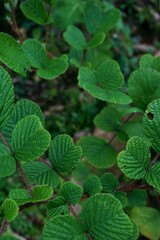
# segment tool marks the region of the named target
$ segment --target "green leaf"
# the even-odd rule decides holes
[[[0,240],[20,240],[20,239],[10,234],[3,234],[0,238]]]
[[[93,38],[88,42],[87,43],[87,47],[86,45],[87,49],[89,49],[94,48],[98,46],[104,42],[105,38],[105,34],[102,32],[97,32],[99,33],[95,34]]]
[[[32,198],[30,194],[27,190],[23,189],[12,189],[9,193],[9,197],[15,201],[16,203],[21,205],[22,204],[29,203],[27,202],[32,202]]]
[[[135,189],[137,190],[133,190],[128,196],[128,205],[132,207],[138,206],[136,207],[142,207],[146,206],[147,200],[147,192],[145,190],[141,189]]]
[[[12,134],[11,147],[17,159],[26,161],[30,161],[39,157],[46,151],[50,144],[51,138],[51,137],[48,131],[44,129],[43,128],[39,118],[34,115],[30,115],[25,117],[21,120],[18,123],[15,127]]]
[[[109,131],[113,132],[119,129],[119,128],[121,124],[121,116],[118,111],[114,108],[109,106],[106,106],[106,107],[102,109],[102,110],[99,114],[98,113],[94,119],[94,123],[96,126],[97,127],[105,131]]]
[[[66,200],[62,197],[56,197],[56,198],[52,200],[47,203],[48,215],[50,217],[55,217],[56,215],[67,214],[69,213],[69,210],[67,205],[66,204]]]
[[[61,193],[64,198],[69,204],[73,204],[74,205],[81,199],[83,192],[82,188],[78,185],[70,181],[65,183],[64,183],[61,190]]]
[[[101,178],[101,182],[103,187],[103,191],[106,192],[111,192],[117,188],[119,184],[118,180],[112,173],[108,172],[104,174]]]
[[[118,90],[121,86],[123,82],[123,76],[121,72],[118,63],[113,60],[106,60],[100,64],[96,72],[94,72],[85,67],[81,67],[79,71],[78,77],[79,83],[78,83],[80,87],[86,90],[92,95],[100,100],[105,101],[111,102],[113,103],[126,104],[130,103],[132,101],[129,96],[126,95]]]
[[[146,181],[155,188],[159,190],[160,190],[160,162],[157,162],[159,163],[153,165],[149,170],[150,171],[147,171],[145,178]]]
[[[74,48],[79,50],[83,50],[86,46],[86,43],[85,38],[82,32],[77,27],[73,26],[69,26],[65,32],[64,32],[63,36],[66,42]]]
[[[146,136],[150,139],[153,150],[159,153],[160,151],[160,137],[159,139],[160,131],[160,121],[159,117],[160,111],[160,99],[156,100],[153,101],[153,102],[149,104],[143,118],[143,123],[144,129]]]
[[[44,48],[40,42],[35,39],[28,39],[23,43],[22,47],[25,55],[29,62],[32,67],[39,68],[43,67],[46,63],[47,59],[47,54]]]
[[[68,64],[66,60],[62,58],[53,58],[55,59],[48,60],[45,65],[44,65],[40,68],[39,68],[37,72],[39,76],[45,79],[53,79],[64,73],[67,69],[68,68]]]
[[[117,154],[114,148],[110,145],[104,140],[93,136],[85,136],[81,138],[78,143],[82,148],[83,155],[89,163],[91,163],[94,167],[101,168],[108,168],[112,167],[115,163],[116,162]]]
[[[122,206],[122,208],[126,207],[128,202],[126,195],[126,193],[122,191],[114,191],[116,192],[112,192],[111,194],[120,201],[120,202]]]
[[[15,201],[11,199],[6,199],[3,203],[0,208],[0,211],[3,215],[7,222],[10,222],[17,216],[19,209]]]
[[[57,216],[53,218],[45,224],[43,231],[43,240],[53,240],[53,236],[54,236],[54,240],[61,240],[59,239],[68,240],[74,239],[81,240],[88,240],[87,233],[86,235],[85,230],[82,224],[75,218],[72,216],[67,215],[63,216]]]
[[[148,207],[144,207],[140,208],[138,207],[134,207],[131,213],[131,217],[135,222],[138,226],[141,234],[148,238],[152,240],[159,240],[160,236],[160,227],[159,229],[160,223],[160,215],[159,211],[153,208]]]
[[[80,216],[85,225],[85,227],[93,238],[97,240],[104,240],[108,239],[113,240],[126,240],[131,234],[133,230],[131,221],[130,220],[126,214],[124,213],[120,202],[114,197],[112,195],[103,193],[104,194],[97,194],[91,197],[84,203],[82,211]]]
[[[137,225],[136,225],[134,221],[132,221],[133,227],[133,231],[131,235],[132,236],[128,236],[130,237],[126,240],[137,240],[139,236],[139,229]]]
[[[95,195],[93,194],[99,193],[101,192],[103,188],[99,177],[95,175],[91,175],[93,176],[89,176],[83,183],[83,188],[84,192],[85,192],[90,196]]]
[[[144,141],[144,140],[138,137],[133,137],[128,141],[127,145],[126,150],[122,151],[118,156],[118,164],[121,170],[127,177],[136,179],[140,179],[145,177],[147,169],[149,165],[151,156],[149,149],[147,145]]]
[[[31,161],[33,162],[29,162],[23,165],[22,168],[24,172],[25,173],[28,180],[33,184],[46,185],[50,186],[54,188],[59,184],[59,177],[55,171],[49,166],[41,162],[35,161]]]
[[[3,129],[9,119],[14,103],[14,93],[13,84],[11,79],[8,73],[0,66],[0,129]]]
[[[140,62],[140,67],[142,68],[146,68],[144,69],[149,68],[150,68],[155,70],[159,72],[160,72],[160,57],[154,58],[155,57],[151,57],[153,56],[149,54],[145,54],[141,57]]]
[[[53,5],[57,3],[59,1],[57,0],[42,0],[45,2],[49,4],[52,4]]]
[[[0,60],[10,68],[16,72],[24,76],[26,76],[26,73],[24,69],[26,69],[30,70],[30,65],[26,57],[25,56],[21,46],[13,37],[5,33],[0,33]]]
[[[6,146],[0,143],[0,167],[1,165],[0,170],[0,177],[4,177],[12,175],[16,170],[16,164],[15,160],[10,151]]]
[[[46,10],[43,5],[41,0],[26,0],[22,3],[21,3],[20,7],[24,15],[28,18],[32,20],[38,24],[43,25],[44,25],[48,22],[48,18]]]
[[[7,123],[7,125],[2,129],[2,133],[4,136],[6,140],[9,145],[11,144],[12,133],[14,129],[14,128],[19,121],[26,116],[31,115],[36,115],[40,120],[43,127],[45,126],[44,116],[39,106],[35,103],[31,101],[26,99],[21,99],[23,100],[18,101],[14,106],[10,119]]]
[[[136,106],[144,111],[147,107],[148,104],[155,99],[159,98],[160,94],[160,73],[157,72],[157,71],[147,68],[140,68],[140,69],[133,72],[130,76],[128,83],[128,92],[129,96],[133,99],[133,101]]]
[[[71,66],[74,67],[75,67],[75,66],[79,68],[81,65],[82,60],[83,56],[83,50],[79,50],[72,48],[71,48],[69,53],[68,56],[69,61]]]
[[[82,153],[81,149],[79,146],[75,146],[72,138],[69,136],[65,134],[63,134],[56,136],[52,141],[49,150],[49,158],[50,162],[55,169],[60,172],[68,172],[72,169],[77,166],[77,164],[81,157]]]
[[[75,169],[73,170],[72,171],[71,175],[74,180],[78,181],[82,181],[89,176],[90,172],[90,168],[87,164],[82,161],[80,161]]]
[[[47,185],[40,185],[42,186],[38,186],[34,187],[34,188],[32,192],[33,192],[33,197],[32,202],[37,202],[41,201],[39,202],[49,199],[51,197],[53,192],[52,187],[48,187]]]

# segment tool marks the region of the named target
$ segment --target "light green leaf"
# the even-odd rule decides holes
[[[67,205],[66,204],[66,200],[62,197],[56,197],[56,198],[52,200],[47,203],[48,215],[50,217],[55,217],[56,215],[67,214],[69,213],[69,210]]]
[[[17,159],[26,161],[30,161],[39,157],[46,151],[50,144],[51,138],[49,132],[42,127],[40,120],[37,116],[33,115],[30,115],[25,117],[21,120],[18,123],[15,127],[12,134],[11,147]]]
[[[38,186],[34,187],[34,188],[32,192],[33,192],[33,197],[32,202],[37,202],[41,201],[39,202],[49,199],[51,197],[53,192],[52,187],[48,187],[47,185],[40,185],[42,186]]]
[[[85,136],[81,138],[78,143],[82,148],[83,155],[89,163],[91,163],[94,167],[101,168],[108,168],[112,167],[115,163],[116,162],[117,154],[114,148],[110,145],[104,140],[93,136]]]
[[[22,3],[21,3],[20,7],[24,15],[28,18],[32,20],[38,24],[43,25],[44,25],[48,22],[48,18],[46,10],[43,5],[41,0],[26,0]]]
[[[118,90],[119,89],[123,82],[123,76],[121,72],[118,63],[113,60],[106,60],[100,64],[96,72],[94,72],[85,67],[81,67],[78,74],[79,86],[86,90],[92,95],[97,98],[103,101],[107,101],[109,102],[123,104],[127,104],[131,102],[132,101],[129,96],[126,95]]]
[[[136,106],[144,111],[146,110],[148,104],[154,100],[155,99],[159,98],[160,94],[160,73],[157,72],[157,71],[147,68],[140,68],[140,69],[133,72],[130,76],[128,83],[128,92],[129,96],[133,99],[133,101]]]
[[[9,119],[14,103],[14,93],[13,84],[11,79],[8,73],[0,66],[0,129],[3,129]]]
[[[87,49],[90,49],[96,47],[104,42],[105,38],[105,34],[102,32],[98,32],[98,33],[94,35],[92,39],[88,42],[87,43],[87,47],[86,45]]]
[[[132,224],[128,216],[124,213],[120,202],[114,197],[112,195],[103,193],[104,194],[97,194],[91,197],[84,203],[82,211],[80,216],[85,225],[85,227],[93,238],[97,240],[104,240],[108,239],[113,240],[126,240],[131,234],[133,230]]]
[[[64,198],[69,204],[73,204],[74,205],[81,199],[83,192],[82,188],[78,185],[70,181],[65,183],[64,183],[61,190],[61,193]]]
[[[114,191],[116,192],[111,192],[112,195],[119,200],[122,206],[122,208],[126,207],[127,205],[128,200],[127,199],[126,192],[120,191]]]
[[[101,192],[103,188],[99,177],[95,175],[92,175],[88,177],[83,183],[83,188],[84,192],[85,192],[90,196],[95,195],[93,194],[99,193]]]
[[[101,182],[103,187],[103,191],[107,192],[111,192],[117,188],[119,184],[118,180],[112,173],[108,172],[104,174],[101,178]]]
[[[14,158],[9,150],[5,145],[0,143],[0,177],[4,177],[12,175],[16,170],[16,163]]]
[[[135,113],[142,113],[144,112],[140,109],[135,107],[131,107],[127,109],[123,111],[122,111],[121,115],[124,116],[128,114]]]
[[[81,157],[82,153],[81,149],[79,146],[75,146],[72,138],[69,136],[65,134],[62,134],[57,136],[52,140],[51,145],[49,149],[49,158],[50,162],[55,169],[60,172],[68,172],[76,166]]]
[[[64,215],[66,216],[57,216],[53,218],[45,224],[43,231],[43,240],[53,240],[53,236],[54,236],[54,240],[61,240],[59,239],[68,240],[73,240],[71,239],[80,240],[88,240],[88,239],[87,235],[83,226],[77,219],[72,216],[68,215]]]
[[[82,32],[77,27],[73,26],[69,26],[65,32],[64,32],[63,36],[66,42],[74,48],[79,50],[83,50],[86,46],[86,43],[85,38]]]
[[[20,239],[10,234],[3,234],[0,238],[0,240],[20,240]]]
[[[153,165],[149,170],[150,171],[147,171],[145,178],[146,181],[155,188],[159,190],[160,190],[160,162],[157,162],[159,163]],[[159,159],[160,161],[160,158]]]
[[[23,43],[22,47],[25,55],[29,62],[32,67],[39,68],[43,67],[46,63],[47,59],[47,54],[44,48],[40,42],[35,39],[28,39]]]
[[[24,172],[25,173],[27,178],[31,183],[36,184],[34,183],[41,185],[46,185],[50,186],[54,188],[59,184],[59,177],[55,171],[49,166],[41,162],[35,161],[31,161],[33,162],[28,162],[28,163],[23,165],[22,168]]]
[[[11,199],[6,199],[3,203],[0,208],[0,211],[3,215],[7,222],[10,222],[17,216],[19,209],[15,201]]]
[[[127,145],[126,150],[122,151],[118,156],[118,164],[121,170],[126,176],[130,178],[139,179],[144,178],[148,167],[150,162],[151,155],[148,147],[144,140],[138,137],[133,137],[128,141]]]
[[[132,221],[133,227],[133,231],[131,235],[127,240],[137,240],[139,236],[139,229],[137,225],[136,225],[134,221]]]
[[[23,189],[12,189],[9,193],[9,197],[14,200],[17,204],[24,204],[30,202],[32,202],[32,198],[30,194],[27,190]]]
[[[148,238],[152,240],[159,240],[160,236],[160,227],[159,229],[160,223],[160,214],[158,210],[153,208],[147,207],[134,207],[131,213],[131,217],[135,222],[138,226],[141,234]]]
[[[145,54],[141,57],[140,62],[140,67],[142,68],[146,68],[144,69],[149,68],[150,68],[155,70],[159,72],[160,72],[160,57],[154,58],[155,57],[151,57],[153,56],[149,54]]]
[[[53,58],[55,59],[48,60],[45,65],[44,65],[40,68],[39,68],[37,72],[39,76],[45,79],[53,79],[64,73],[67,69],[68,68],[68,64],[66,60],[62,58]]]
[[[110,132],[118,130],[121,124],[121,116],[118,111],[114,108],[107,106],[106,107],[102,109],[102,110],[99,114],[98,113],[94,119],[94,123],[96,126],[97,127],[105,131],[112,131]]]
[[[24,69],[26,69],[30,70],[30,65],[26,57],[25,56],[21,46],[13,37],[5,33],[0,33],[0,60],[10,68],[16,72],[24,76],[26,76],[26,73]]]
[[[133,190],[128,196],[128,205],[133,207],[137,206],[138,207],[144,207],[146,205],[147,201],[147,192],[145,190],[141,189],[135,189],[137,190]]]

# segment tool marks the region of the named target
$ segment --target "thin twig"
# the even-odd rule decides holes
[[[50,56],[51,58],[55,58],[54,57],[48,50],[47,46],[49,33],[49,25],[51,24],[47,23],[46,25],[45,38],[45,48],[48,56]],[[48,18],[49,18],[51,11],[51,9],[52,5],[49,5],[48,14]]]
[[[127,186],[131,184],[136,180],[132,179],[131,180],[125,183],[120,184],[115,190],[120,190]]]
[[[3,219],[2,224],[0,230],[0,236],[1,236],[5,227],[6,223],[7,223],[5,219]]]
[[[160,155],[160,154],[159,152],[156,156],[151,162],[147,170],[148,173],[149,170],[153,165],[159,157]]]

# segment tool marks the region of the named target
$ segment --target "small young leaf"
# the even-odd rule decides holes
[[[6,199],[3,203],[0,208],[0,211],[3,215],[7,222],[10,222],[17,216],[19,209],[15,201],[11,199]]]
[[[112,167],[115,163],[116,162],[117,154],[114,148],[110,145],[104,140],[93,136],[85,136],[81,138],[78,143],[82,148],[83,155],[89,163],[91,163],[94,167],[101,168],[108,168]]]
[[[69,204],[73,204],[74,205],[81,199],[83,192],[82,188],[78,185],[72,182],[67,182],[63,184],[61,191],[61,193],[64,198]]]
[[[47,203],[48,215],[50,217],[55,217],[57,215],[61,215],[62,213],[64,214],[68,214],[69,212],[68,206],[66,204],[66,200],[62,197],[56,197],[56,198],[52,200]]]
[[[107,193],[111,192],[117,188],[119,184],[118,180],[112,173],[108,172],[104,174],[101,178],[101,180],[100,178],[103,187],[103,191],[105,192],[109,192]]]
[[[86,48],[89,49],[96,47],[101,44],[102,44],[105,39],[105,34],[102,32],[97,32],[99,33],[95,34],[93,38],[88,42],[87,43]]]
[[[33,192],[33,197],[32,202],[36,202],[43,201],[49,199],[52,195],[53,192],[52,187],[49,187],[45,185],[40,185],[42,186],[38,186],[34,187]]]
[[[32,202],[32,198],[28,191],[24,189],[12,189],[9,193],[9,197],[14,200],[17,204],[24,204],[30,202]]]
[[[145,54],[141,57],[140,62],[140,67],[142,68],[146,68],[144,69],[149,68],[150,68],[155,70],[159,72],[160,72],[160,57],[154,58],[155,57],[151,57],[153,56],[149,54]]]
[[[147,202],[146,203],[147,199],[147,192],[145,190],[141,189],[135,189],[137,190],[133,190],[128,196],[128,205],[133,207],[137,206],[138,207],[143,207],[145,206]]]
[[[90,196],[95,195],[93,194],[99,193],[101,192],[103,188],[99,177],[95,175],[91,175],[93,176],[89,176],[83,183],[83,190]]]

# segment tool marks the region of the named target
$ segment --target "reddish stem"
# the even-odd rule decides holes
[[[1,236],[5,227],[6,223],[7,223],[5,219],[2,221],[2,224],[0,230],[0,236]]]
[[[46,28],[45,37],[45,48],[48,56],[50,56],[51,58],[55,58],[54,57],[48,50],[47,46],[49,33],[49,24],[46,24]],[[48,18],[49,18],[51,11],[51,9],[52,5],[49,5],[48,14]]]
[[[120,190],[129,185],[135,181],[136,180],[132,179],[131,180],[125,183],[120,184],[115,190]]]
[[[149,170],[153,165],[159,157],[160,155],[160,154],[159,152],[156,156],[151,162],[147,170],[148,173]]]

